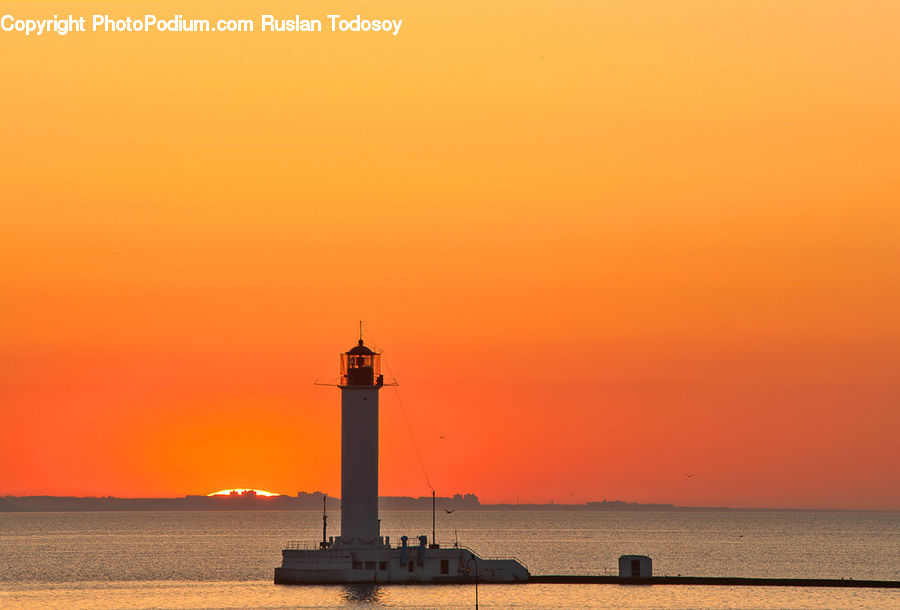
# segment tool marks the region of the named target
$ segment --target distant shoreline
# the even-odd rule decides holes
[[[302,492],[296,496],[273,496],[269,497],[252,495],[222,496],[209,496],[191,495],[183,497],[158,498],[79,497],[65,496],[0,496],[0,512],[80,512],[103,511],[266,511],[279,510],[322,511],[324,501],[329,511],[339,511],[340,500],[317,492],[309,493]],[[797,508],[764,508],[681,506],[670,504],[648,504],[620,501],[595,501],[578,504],[533,504],[483,504],[472,494],[451,497],[437,497],[436,504],[438,512],[473,511],[570,511],[593,512],[622,511],[762,511],[843,512],[897,512],[897,510]],[[379,510],[431,511],[432,497],[394,497],[380,497]]]

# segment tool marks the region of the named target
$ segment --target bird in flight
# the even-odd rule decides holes
[[[452,510],[448,509],[444,509],[447,514],[451,514],[456,509]]]

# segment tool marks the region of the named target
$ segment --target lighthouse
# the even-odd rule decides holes
[[[378,492],[379,392],[383,385],[383,377],[380,371],[381,355],[365,345],[360,338],[356,346],[341,355],[341,374],[339,387],[341,391],[341,532],[340,543],[345,546],[369,546],[382,544],[378,514]]]
[[[488,559],[457,543],[450,547],[443,547],[433,540],[429,546],[427,536],[417,531],[415,537],[401,535],[399,545],[391,546],[390,537],[381,537],[378,507],[379,390],[385,385],[380,369],[381,354],[366,346],[361,337],[357,345],[341,354],[341,376],[337,386],[341,392],[341,535],[321,542],[289,541],[282,551],[282,565],[274,569],[274,583],[279,584],[365,583],[409,583],[454,584],[470,582],[526,582],[530,576],[527,568],[515,559]]]

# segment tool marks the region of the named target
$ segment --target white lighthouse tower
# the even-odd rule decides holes
[[[383,385],[383,377],[380,372],[380,354],[365,346],[363,340],[359,338],[359,344],[341,355],[341,377],[339,387],[341,391],[341,529],[340,543],[346,546],[361,546],[384,545],[380,535],[380,524],[378,516],[378,489],[379,391]]]
[[[483,559],[465,546],[442,547],[433,540],[429,545],[427,535],[401,536],[399,545],[391,546],[390,537],[381,537],[378,513],[378,467],[379,391],[385,385],[380,370],[381,354],[367,347],[361,338],[356,346],[341,355],[341,377],[338,386],[341,391],[341,536],[324,540],[317,544],[292,540],[282,551],[282,565],[275,568],[274,581],[278,584],[367,583],[418,583],[445,584],[469,582],[525,582],[530,577],[527,568],[515,559]]]

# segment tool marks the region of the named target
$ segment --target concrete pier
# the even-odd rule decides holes
[[[678,576],[658,576],[645,578],[635,577],[576,575],[531,575],[527,582],[537,584],[605,584],[628,585],[708,585],[731,586],[778,586],[823,587],[874,588],[900,588],[900,581],[839,579],[781,578],[704,577]]]

